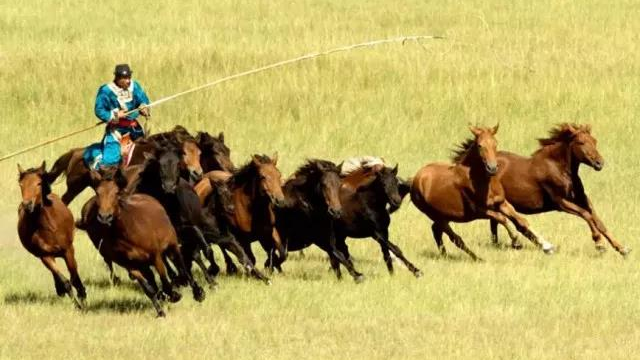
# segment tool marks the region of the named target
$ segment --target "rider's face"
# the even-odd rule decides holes
[[[130,86],[131,82],[131,77],[120,77],[115,79],[115,82],[117,86],[123,89],[127,89]]]

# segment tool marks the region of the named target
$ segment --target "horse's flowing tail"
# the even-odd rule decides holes
[[[53,165],[51,169],[48,173],[49,177],[48,180],[51,184],[63,173],[66,175],[69,165],[74,153],[78,149],[71,149],[58,158]]]

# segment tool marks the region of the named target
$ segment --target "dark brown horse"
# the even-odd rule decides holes
[[[164,259],[169,257],[177,267],[181,275],[187,279],[192,289],[195,300],[200,301],[204,300],[204,292],[187,271],[178,245],[176,233],[167,214],[161,204],[152,197],[142,194],[128,194],[124,192],[127,182],[119,169],[108,168],[100,171],[91,171],[90,174],[97,194],[90,206],[85,207],[83,216],[86,220],[84,226],[93,242],[104,258],[114,262],[128,270],[131,277],[137,280],[145,293],[151,300],[159,316],[165,315],[159,301],[166,297],[172,302],[177,302],[182,297],[174,289],[169,280]],[[151,267],[156,268],[162,284],[162,292],[158,291]]]
[[[40,259],[53,275],[56,291],[59,296],[69,295],[73,300],[78,308],[83,308],[86,292],[78,273],[74,253],[73,240],[74,222],[72,214],[59,197],[51,193],[49,180],[46,171],[45,162],[38,168],[32,168],[25,171],[18,164],[19,180],[22,196],[22,201],[19,208],[18,233],[22,244],[29,252]],[[56,264],[55,258],[63,257],[69,272],[71,281],[67,280]],[[72,285],[77,290],[77,297],[73,294]]]
[[[617,242],[596,214],[592,204],[585,192],[583,184],[578,174],[581,163],[599,171],[604,167],[604,161],[597,149],[597,140],[591,135],[591,126],[563,123],[550,130],[548,138],[539,139],[540,147],[531,157],[524,157],[508,152],[498,152],[498,159],[503,165],[501,181],[507,199],[517,211],[526,214],[535,214],[553,211],[562,211],[579,217],[585,220],[589,226],[597,249],[601,251],[606,250],[602,236],[621,254],[626,256],[631,250]],[[497,223],[491,219],[492,241],[497,244]],[[517,242],[512,246],[519,247]]]
[[[213,136],[206,132],[198,132],[195,138],[201,151],[200,161],[204,172],[219,170],[227,172],[234,172],[236,169],[230,158],[230,149],[226,146],[225,141],[224,133],[220,132],[217,137]]]
[[[443,255],[447,254],[442,241],[442,233],[447,234],[454,244],[476,260],[480,260],[466,245],[460,236],[451,229],[449,222],[467,222],[479,219],[493,219],[505,227],[513,240],[518,236],[509,226],[508,220],[512,221],[518,230],[547,253],[553,252],[554,246],[540,238],[530,229],[526,220],[518,214],[505,197],[501,182],[497,158],[497,142],[494,136],[497,132],[498,126],[491,128],[469,127],[474,137],[464,142],[456,153],[454,159],[455,165],[440,163],[428,164],[418,171],[412,182],[411,191],[411,199],[415,206],[433,221],[432,230],[437,245]]]
[[[201,152],[195,139],[189,137],[179,129],[177,133],[175,128],[173,132],[157,134],[152,136],[147,139],[141,139],[135,142],[128,165],[142,164],[145,159],[144,153],[153,153],[157,147],[158,142],[163,143],[167,141],[179,142],[183,150],[183,160],[186,164],[190,175],[195,179],[202,175],[203,172],[200,163],[200,158]],[[52,182],[62,174],[66,174],[66,182],[67,188],[65,192],[62,196],[62,200],[65,204],[69,204],[73,199],[91,184],[91,180],[89,176],[89,169],[83,159],[83,155],[85,148],[76,148],[70,150],[57,159],[49,173],[51,177]]]

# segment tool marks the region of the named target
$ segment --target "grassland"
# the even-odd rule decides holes
[[[156,99],[234,73],[321,49],[404,34],[440,34],[447,40],[382,47],[336,55],[241,79],[155,108],[153,131],[168,129],[177,124],[213,132],[224,131],[235,163],[247,161],[250,154],[279,152],[282,173],[290,174],[307,156],[339,160],[352,155],[375,154],[400,165],[401,176],[409,177],[426,162],[446,159],[455,143],[467,137],[466,123],[501,124],[498,147],[527,154],[537,149],[535,140],[557,121],[591,122],[607,165],[601,173],[584,168],[581,175],[601,217],[623,243],[640,251],[637,175],[640,102],[640,4],[636,1],[395,1],[181,1],[92,2],[31,0],[0,2],[0,155],[92,123],[94,94],[99,84],[109,80],[114,63],[129,62],[152,98]],[[246,279],[222,277],[220,287],[200,305],[188,297],[169,308],[167,319],[157,321],[145,297],[133,286],[110,287],[103,264],[83,233],[77,232],[78,263],[89,292],[89,312],[76,313],[68,299],[55,299],[52,279],[41,264],[20,247],[15,231],[15,210],[19,201],[15,162],[31,167],[46,159],[50,165],[64,150],[99,140],[99,129],[0,163],[0,326],[0,358],[278,358],[343,358],[630,359],[638,356],[640,299],[637,253],[624,260],[612,251],[596,255],[585,223],[561,213],[529,217],[533,226],[562,250],[549,258],[529,246],[520,252],[490,247],[487,222],[454,226],[487,263],[473,263],[447,243],[453,258],[441,259],[436,254],[428,220],[407,202],[394,217],[390,234],[426,275],[418,281],[398,264],[395,277],[388,276],[377,246],[371,241],[350,241],[358,266],[368,277],[364,284],[336,281],[320,251],[308,251],[306,259],[291,259],[270,288]],[[71,206],[76,214],[89,190]]]

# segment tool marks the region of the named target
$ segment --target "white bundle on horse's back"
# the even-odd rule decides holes
[[[341,175],[346,176],[359,169],[364,168],[371,168],[378,165],[385,165],[384,161],[381,157],[373,156],[361,156],[359,157],[353,157],[345,160],[342,165],[341,170]]]

